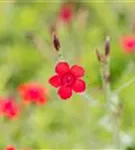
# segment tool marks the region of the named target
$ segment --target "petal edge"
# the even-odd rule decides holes
[[[61,80],[59,76],[57,75],[52,76],[49,80],[49,83],[53,86],[57,88],[58,87],[61,85]]]
[[[62,99],[66,100],[72,96],[72,89],[69,87],[62,87],[58,90],[58,94],[61,98]]]
[[[71,71],[73,75],[77,78],[82,77],[84,76],[85,72],[84,68],[81,67],[77,65],[73,65],[71,68]]]
[[[84,92],[86,88],[86,84],[83,80],[79,79],[77,79],[72,88],[73,88],[73,90],[77,93]]]
[[[59,62],[56,66],[55,68],[55,72],[59,74],[60,75],[62,75],[68,72],[69,72],[69,64],[66,62]]]

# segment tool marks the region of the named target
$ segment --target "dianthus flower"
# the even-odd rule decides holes
[[[9,146],[4,149],[6,150],[18,150],[13,146]],[[26,149],[22,149],[25,150],[32,150],[28,148],[24,148]]]
[[[8,147],[4,149],[6,150],[15,150],[17,149],[13,146],[8,146]]]
[[[18,88],[18,90],[20,94],[25,102],[31,102],[39,104],[43,104],[47,102],[47,95],[46,95],[47,93],[45,87],[44,87],[41,85],[37,83],[24,83],[26,84],[21,84]]]
[[[15,118],[18,114],[19,110],[19,106],[15,103],[15,100],[11,98],[6,98],[8,99],[4,98],[1,98],[0,101],[0,114],[1,116],[5,116],[11,119]]]
[[[72,5],[68,4],[63,5],[60,9],[59,15],[60,21],[61,19],[64,23],[68,23],[72,20],[73,14]]]
[[[86,87],[85,82],[80,78],[84,76],[84,72],[85,72],[83,68],[77,65],[73,65],[71,68],[67,62],[60,62],[56,65],[55,69],[56,75],[52,76],[49,80],[49,83],[53,86],[57,88],[59,88],[58,91],[58,95],[63,99],[67,99],[71,97],[72,95],[72,91],[76,92],[77,93],[84,92]]]
[[[121,44],[125,51],[126,52],[128,53],[135,52],[135,37],[131,36],[126,36],[121,39]]]

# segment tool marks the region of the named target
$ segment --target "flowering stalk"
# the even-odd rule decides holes
[[[54,86],[55,87],[61,86],[60,85],[61,83],[59,82],[62,82],[63,85],[63,78],[64,80],[65,87],[66,86],[71,88],[72,82],[74,83],[75,81],[76,85],[76,88],[74,85],[73,89],[75,92],[80,93],[80,95],[94,104],[97,104],[97,102],[94,98],[90,96],[85,92],[84,93],[85,89],[85,83],[84,81],[76,80],[76,76],[78,79],[78,77],[82,77],[84,76],[84,72],[85,72],[83,68],[77,65],[74,65],[70,68],[68,63],[65,61],[60,49],[61,48],[59,39],[56,33],[56,31],[54,31],[52,35],[53,35],[53,45],[56,51],[57,53],[58,51],[58,64],[57,62],[55,70],[63,70],[63,72],[65,72],[63,76],[61,76],[61,81],[58,81],[60,80],[57,74],[57,77],[56,75],[54,76],[49,80],[50,84]],[[72,92],[69,92],[67,88],[66,90],[68,91],[64,92],[58,92],[61,98],[63,99],[67,99],[71,97],[72,96]],[[68,73],[68,76],[66,75],[69,70],[72,72]],[[55,71],[59,74],[62,74],[60,73],[61,71],[59,72]],[[64,95],[61,93],[65,93]],[[65,71],[66,70],[68,71]],[[76,89],[77,88],[79,89]]]
[[[97,58],[100,63],[100,70],[102,81],[104,93],[105,99],[107,103],[107,110],[110,116],[111,126],[112,124],[113,137],[115,148],[119,149],[120,148],[120,144],[119,127],[119,123],[118,123],[119,121],[117,113],[116,109],[117,111],[117,105],[114,105],[113,98],[113,96],[110,85],[110,46],[109,37],[107,37],[105,44],[105,52],[104,54],[100,54],[98,50],[96,52]]]

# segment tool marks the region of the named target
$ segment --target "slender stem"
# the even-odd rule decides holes
[[[98,104],[96,99],[95,99],[91,96],[87,94],[89,93],[85,92],[79,95],[83,96],[83,97],[87,100],[93,104],[96,105]]]
[[[117,113],[113,113],[112,116],[112,124],[114,135],[113,139],[114,137],[114,143],[117,149],[120,149],[121,147],[120,135],[119,132],[120,134],[119,127],[119,115],[118,117]]]
[[[115,148],[120,149],[120,142],[119,127],[117,113],[112,110],[112,108],[113,102],[111,89],[110,84],[110,71],[109,60],[105,61],[107,62],[101,63],[101,71],[100,69],[101,73],[102,81],[104,92],[105,97],[107,104],[107,110],[110,115],[110,119],[112,127],[113,135],[113,140],[115,147]]]
[[[61,51],[58,51],[58,61],[60,61],[64,60],[64,57]]]
[[[110,74],[109,63],[103,63],[105,64],[101,64],[101,68],[100,69],[102,81],[104,91],[105,97],[106,100],[108,105],[109,105],[110,101],[111,94],[110,81],[109,82],[110,78]]]
[[[118,94],[124,89],[131,85],[133,83],[135,83],[135,78],[132,78],[132,79],[120,86],[116,91],[117,94],[118,92]]]

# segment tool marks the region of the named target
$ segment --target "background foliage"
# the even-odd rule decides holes
[[[106,103],[103,97],[99,67],[99,64],[95,55],[95,50],[97,47],[100,51],[104,51],[104,41],[106,36],[110,34],[111,40],[111,85],[114,90],[130,79],[135,76],[135,59],[134,55],[126,54],[123,50],[120,43],[120,38],[126,35],[134,35],[135,33],[134,21],[135,5],[127,1],[123,2],[91,2],[75,1],[73,4],[74,8],[73,19],[69,24],[65,24],[60,20],[57,19],[58,13],[63,2],[64,1],[43,1],[41,2],[37,0],[33,1],[25,2],[18,0],[8,1],[0,1],[0,92],[1,96],[14,95],[17,101],[21,101],[21,100],[16,90],[19,84],[30,81],[35,81],[45,85],[49,93],[49,99],[47,104],[39,107],[31,105],[27,106],[19,118],[14,121],[10,121],[0,118],[0,150],[10,144],[14,145],[19,148],[26,147],[37,149],[60,149],[65,148],[74,149],[78,148],[83,149],[98,149],[113,148],[112,141],[112,132],[109,127],[111,125],[106,120],[107,115],[105,110],[98,106],[93,105],[80,95],[74,95],[69,101],[61,101],[57,95],[56,90],[49,85],[48,82],[49,77],[53,74],[55,64],[57,60],[57,54],[54,49],[52,44],[51,29],[52,25],[57,21],[58,27],[57,31],[61,42],[62,52],[66,60],[72,64],[78,64],[84,66],[86,73],[85,79],[87,83],[87,93],[92,95],[102,103]],[[122,91],[120,95],[121,102],[123,106],[121,117],[121,131],[122,148],[132,148],[134,146],[135,132],[135,122],[134,117],[135,104],[134,100],[135,92],[135,84],[133,84]]]

